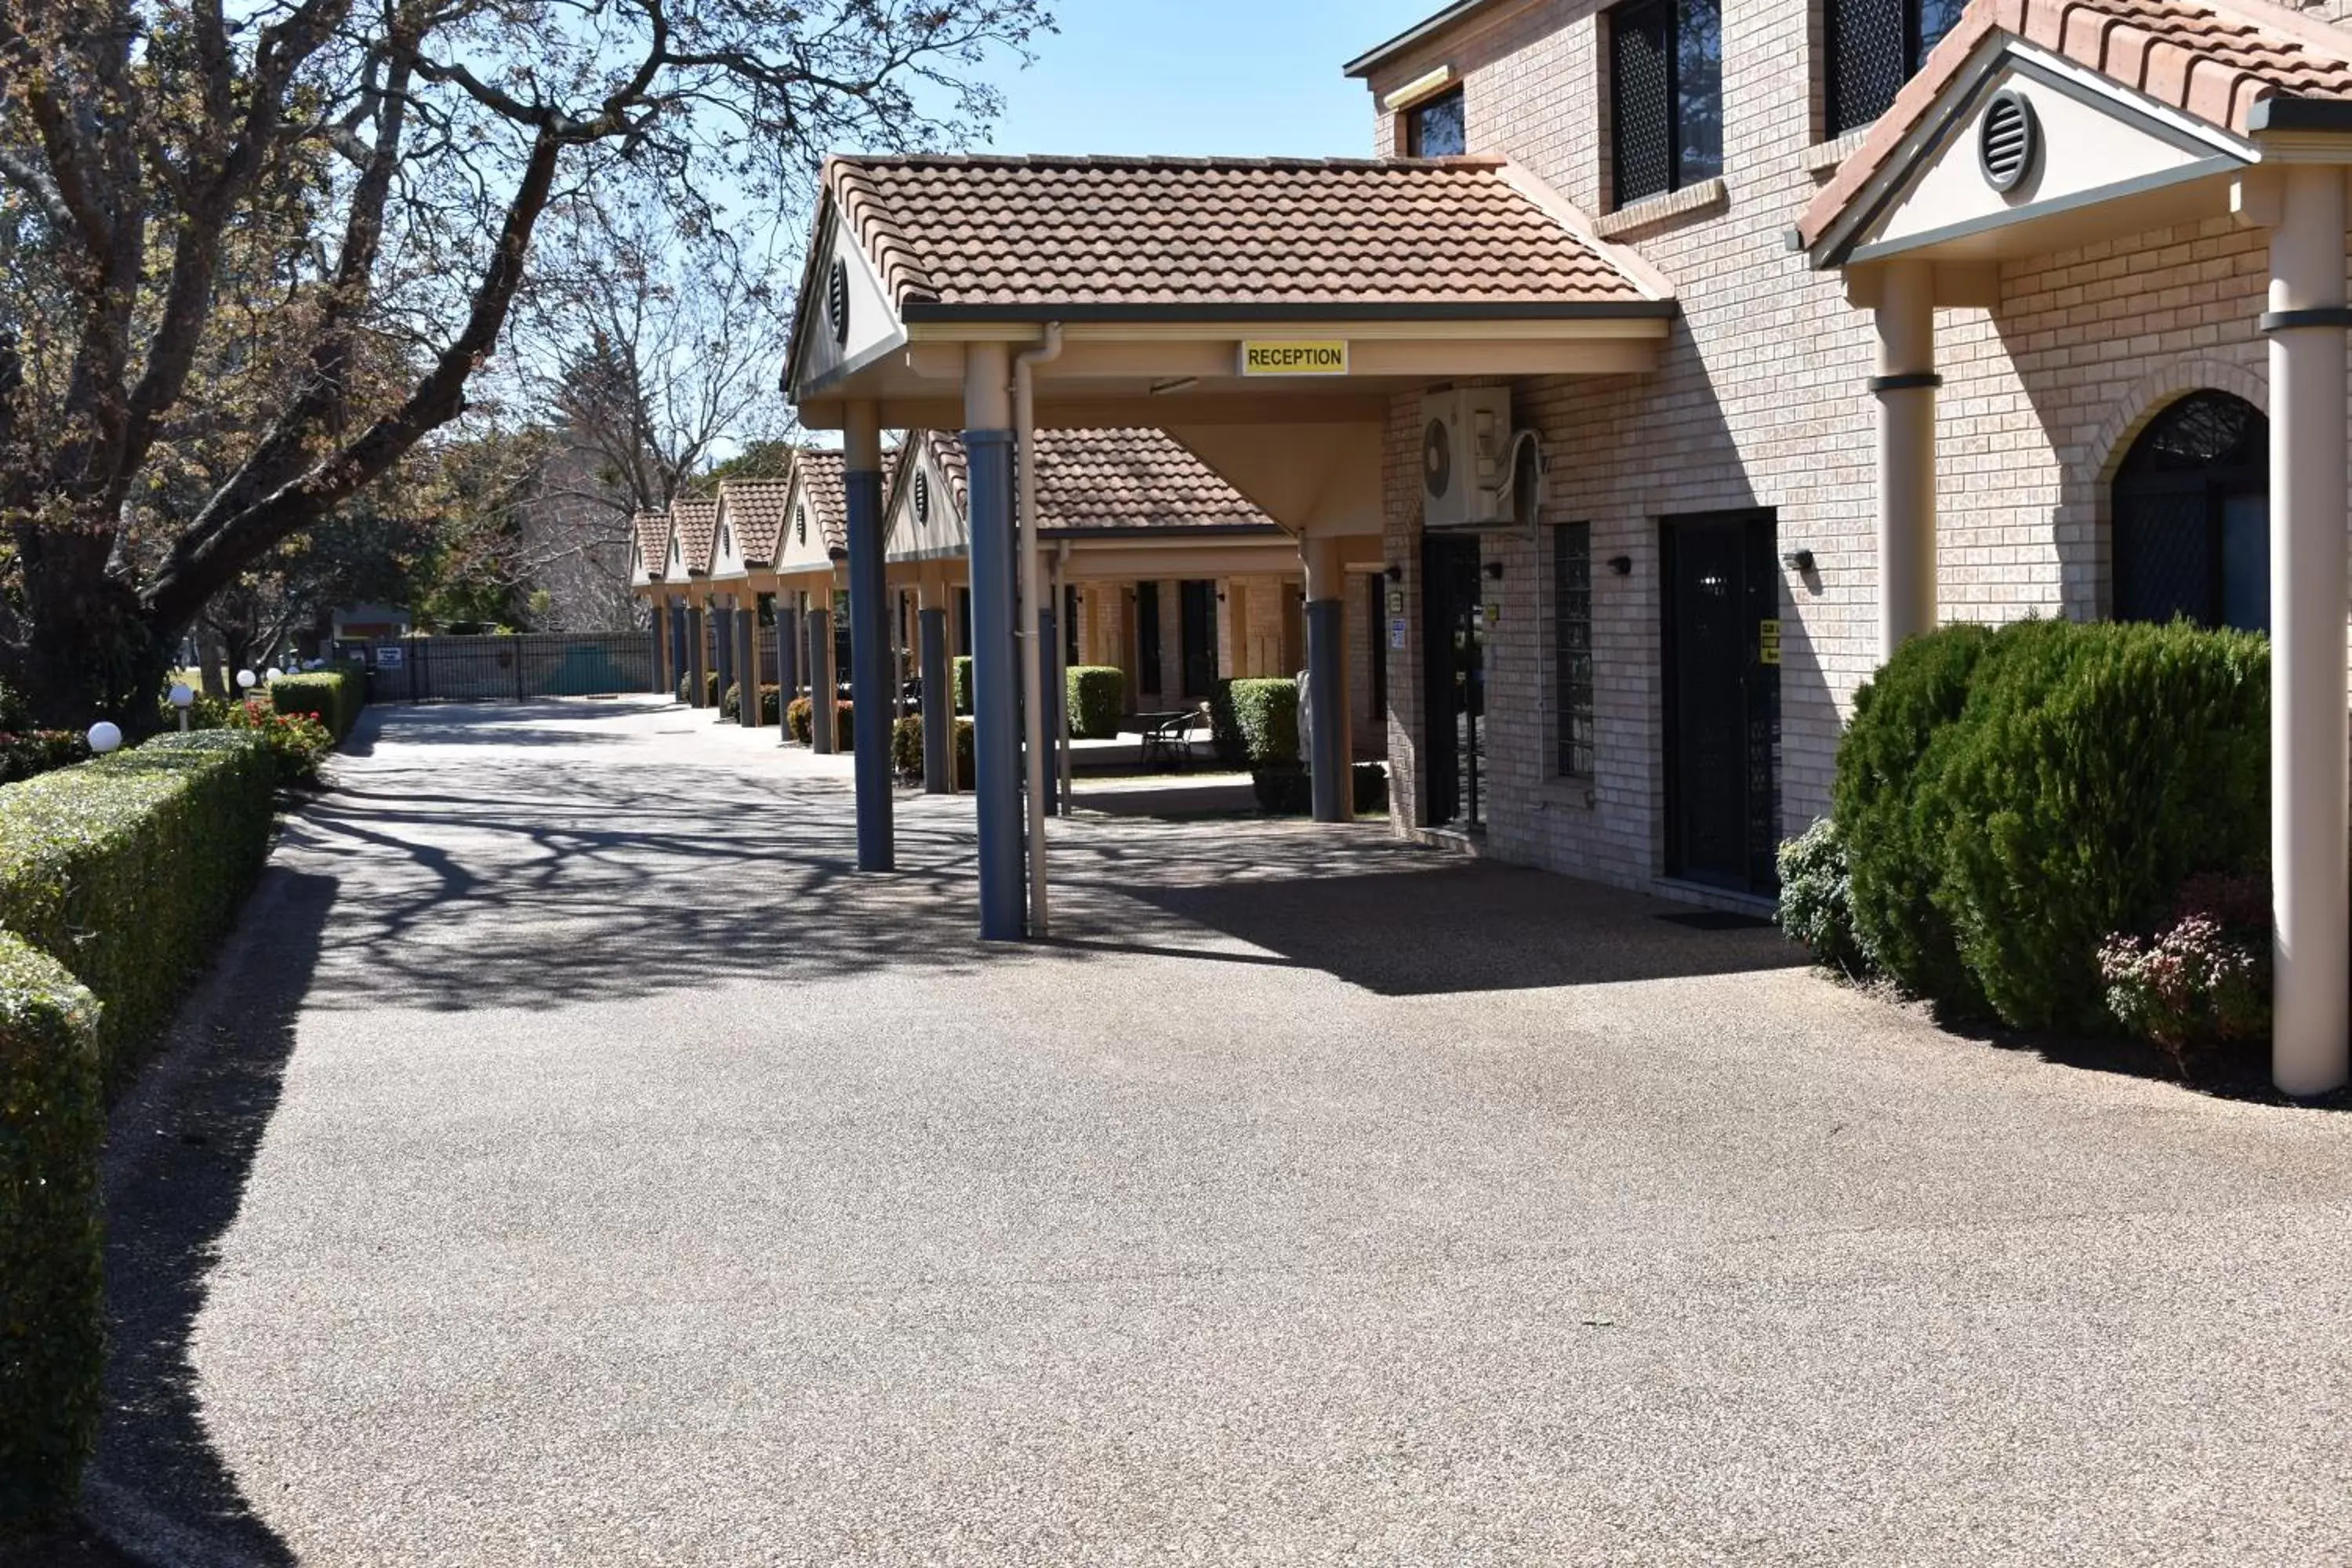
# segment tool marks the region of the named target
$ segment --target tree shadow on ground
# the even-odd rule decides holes
[[[332,879],[273,866],[251,900],[218,965],[190,999],[166,1050],[111,1115],[106,1165],[109,1352],[104,1424],[84,1489],[89,1511],[156,1561],[203,1563],[226,1547],[257,1563],[292,1563],[292,1552],[259,1518],[211,1443],[201,1408],[192,1343],[221,1237],[236,1217],[257,1151],[280,1098],[282,1079],[338,889]]]

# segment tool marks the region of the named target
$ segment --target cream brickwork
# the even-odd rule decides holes
[[[1542,432],[1552,480],[1543,521],[1591,524],[1598,758],[1591,781],[1555,777],[1549,537],[1496,534],[1483,547],[1504,574],[1486,587],[1502,612],[1488,644],[1488,848],[1496,855],[1632,886],[1648,885],[1664,868],[1659,519],[1722,510],[1772,509],[1781,553],[1811,550],[1816,572],[1782,572],[1780,822],[1792,833],[1826,809],[1840,727],[1876,659],[1874,337],[1868,314],[1847,306],[1839,277],[1813,272],[1782,238],[1830,172],[1807,170],[1820,121],[1811,45],[1819,6],[1727,0],[1724,29],[1725,203],[1624,237],[1675,284],[1683,311],[1655,374],[1517,383],[1516,419]],[[2264,348],[2256,332],[2267,262],[2263,236],[2221,221],[2005,264],[1999,308],[1938,310],[1939,596],[1944,618],[1999,621],[2031,614],[2094,616],[2107,604],[2105,484],[2136,431],[2173,395],[2211,384],[2263,404]],[[1445,58],[1464,76],[1471,150],[1508,153],[1591,215],[1607,211],[1601,28],[1591,5],[1561,2],[1531,6],[1468,38],[1443,39],[1370,82],[1376,96]],[[1422,722],[1418,395],[1394,400],[1384,463],[1386,555],[1403,571],[1410,646],[1388,656],[1393,817],[1402,832],[1425,821],[1417,780]],[[1380,115],[1374,146],[1386,151],[1394,128]],[[2323,15],[2352,14],[2352,0],[2330,0]],[[1610,574],[1611,556],[1630,557],[1630,575]]]

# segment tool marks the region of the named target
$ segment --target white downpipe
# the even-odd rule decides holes
[[[1050,931],[1044,801],[1047,780],[1043,685],[1036,633],[1041,605],[1041,564],[1035,518],[1034,366],[1058,359],[1063,348],[1063,328],[1057,321],[1046,324],[1042,343],[1015,354],[1013,374],[1021,606],[1016,630],[1023,676],[1031,937],[1045,938]]]
[[[1055,707],[1058,722],[1057,748],[1058,786],[1056,796],[1059,816],[1071,815],[1072,754],[1066,650],[1076,630],[1075,624],[1063,626],[1063,618],[1070,613],[1066,584],[1067,566],[1071,552],[1071,542],[1066,538],[1057,543],[1051,597],[1056,616],[1057,639],[1054,651],[1055,668],[1061,684]]]

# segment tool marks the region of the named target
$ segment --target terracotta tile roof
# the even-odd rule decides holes
[[[963,441],[957,432],[927,431],[927,446],[950,489],[956,513],[962,516],[967,512],[969,491],[968,457]]]
[[[670,510],[680,538],[685,564],[689,575],[708,575],[713,567],[717,531],[717,503],[715,499],[681,495],[673,499]]]
[[[838,448],[804,447],[795,457],[795,472],[803,479],[813,522],[822,529],[828,552],[845,552],[847,545],[845,506],[845,458]]]
[[[1278,527],[1274,521],[1172,437],[1157,428],[1045,429],[1037,433],[1037,504],[1043,532],[1137,528]],[[961,437],[954,432],[926,432],[927,442],[951,479],[958,515],[963,515],[968,502],[965,456]]]
[[[638,560],[642,563],[640,571],[648,577],[659,579],[667,571],[668,538],[668,517],[666,512],[656,510],[641,510],[633,515],[632,529]]]
[[[1057,304],[1183,308],[1207,315],[1221,308],[1390,307],[1401,312],[1483,305],[1552,314],[1595,309],[1663,310],[1558,212],[1525,189],[1529,179],[1501,158],[1360,161],[940,156],[831,158],[824,168],[828,193],[859,237],[902,316]]]
[[[764,567],[773,564],[785,527],[790,479],[763,479],[723,481],[719,494],[747,567]]]
[[[2219,7],[2174,0],[1970,0],[1959,21],[1810,205],[1797,226],[1803,244],[1812,246],[1884,166],[1987,37],[2004,32],[2061,55],[2157,100],[2232,133],[2248,134],[2253,104],[2271,97],[2352,100],[2352,37],[2340,37],[2326,25],[2252,0]]]

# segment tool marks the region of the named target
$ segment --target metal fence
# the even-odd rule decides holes
[[[414,637],[369,645],[364,653],[373,674],[372,695],[376,701],[481,700],[520,701],[541,698],[654,692],[656,673],[649,633],[623,633]]]

